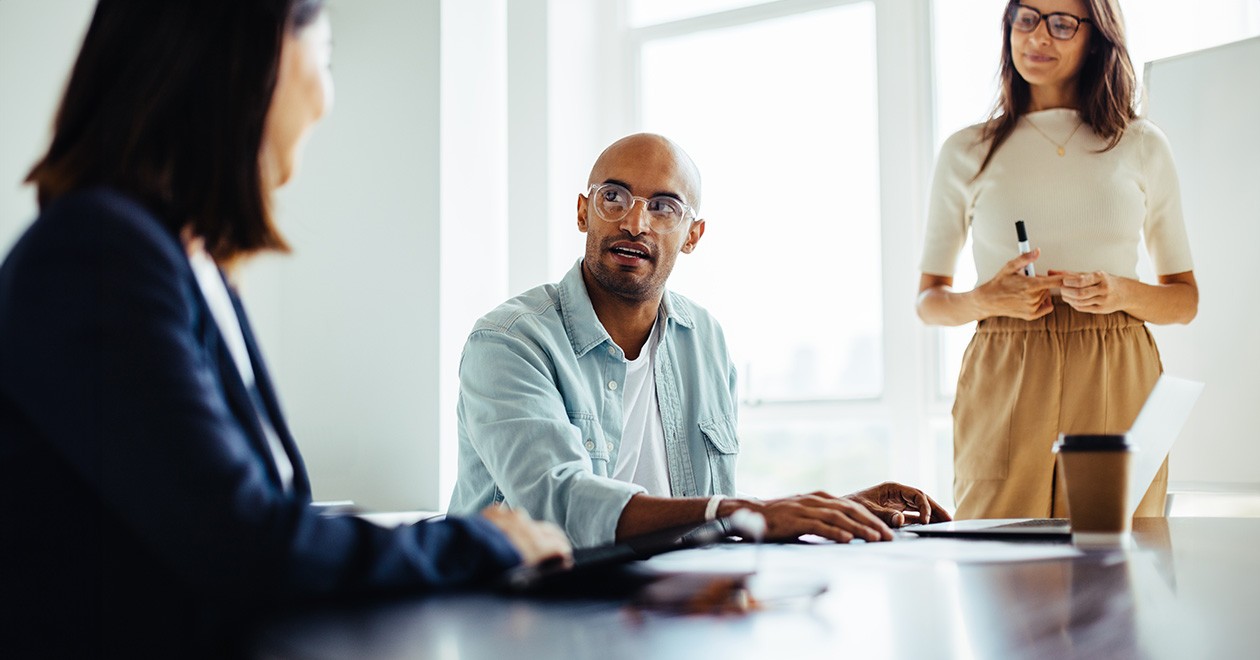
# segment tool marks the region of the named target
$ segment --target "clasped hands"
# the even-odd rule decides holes
[[[1123,310],[1127,286],[1130,280],[1100,271],[1082,272],[1051,270],[1045,275],[1028,277],[1023,273],[1026,265],[1036,262],[1041,250],[1037,249],[1011,260],[988,282],[981,286],[989,316],[1005,316],[1028,320],[1034,320],[1047,315],[1053,310],[1052,291],[1057,289],[1063,301],[1077,311],[1095,314],[1105,314]]]

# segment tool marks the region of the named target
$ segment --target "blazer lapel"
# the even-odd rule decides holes
[[[240,299],[233,287],[224,280],[239,322],[255,376],[255,384],[261,399],[265,407],[265,411],[293,466],[293,487],[295,492],[309,498],[311,493],[309,478],[302,459],[280,408],[277,396],[251,326]]]
[[[267,444],[266,436],[257,412],[229,349],[208,306],[203,302],[202,312],[204,320],[203,343],[214,351],[220,377],[229,407],[236,418],[245,428],[247,438],[257,455],[263,459],[270,481],[279,488],[281,483],[279,473],[271,456],[271,452]]]

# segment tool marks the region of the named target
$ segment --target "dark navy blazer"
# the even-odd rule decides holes
[[[501,533],[480,516],[386,530],[352,517],[322,517],[311,504],[310,486],[243,308],[233,293],[262,403],[296,470],[291,492],[284,492],[255,408],[199,288],[179,239],[139,203],[111,189],[98,188],[62,196],[49,205],[14,247],[0,269],[0,544],[0,648],[19,648],[26,641],[45,651],[221,653],[264,611],[302,601],[355,594],[435,590],[478,583],[520,560]]]

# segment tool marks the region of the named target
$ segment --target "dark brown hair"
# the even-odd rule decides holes
[[[176,233],[187,229],[204,240],[208,253],[226,266],[243,256],[267,250],[288,251],[289,247],[272,222],[270,195],[262,184],[259,159],[265,123],[277,78],[283,37],[308,25],[318,17],[325,0],[99,0],[54,122],[52,144],[28,175],[27,182],[35,184],[40,207],[69,192],[95,185],[110,185],[141,200]]]
[[[1085,0],[1090,10],[1090,23],[1083,23],[1081,28],[1090,30],[1090,46],[1078,77],[1079,110],[1083,123],[1109,142],[1103,151],[1115,148],[1129,123],[1135,118],[1136,80],[1133,66],[1127,49],[1123,19],[1118,0]],[[1012,10],[1019,0],[1010,0],[1003,15],[1003,42],[999,73],[1001,88],[998,100],[983,130],[981,140],[991,144],[978,173],[983,172],[996,152],[1010,135],[1021,117],[1027,113],[1031,99],[1029,86],[1015,68],[1011,51]]]

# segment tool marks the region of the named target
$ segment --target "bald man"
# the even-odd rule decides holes
[[[560,525],[579,548],[752,509],[766,516],[768,538],[784,540],[811,533],[838,541],[892,539],[891,525],[949,519],[949,515],[921,491],[889,482],[846,497],[817,493],[765,501],[735,498],[735,465],[738,449],[735,373],[720,326],[704,309],[665,287],[679,254],[692,253],[705,233],[705,221],[699,217],[700,175],[691,158],[676,145],[660,135],[636,134],[617,141],[601,153],[577,202],[577,228],[586,235],[585,254],[559,283],[537,287],[504,303],[476,323],[462,354],[458,409],[459,473],[450,508],[452,514],[473,513],[499,501]]]

